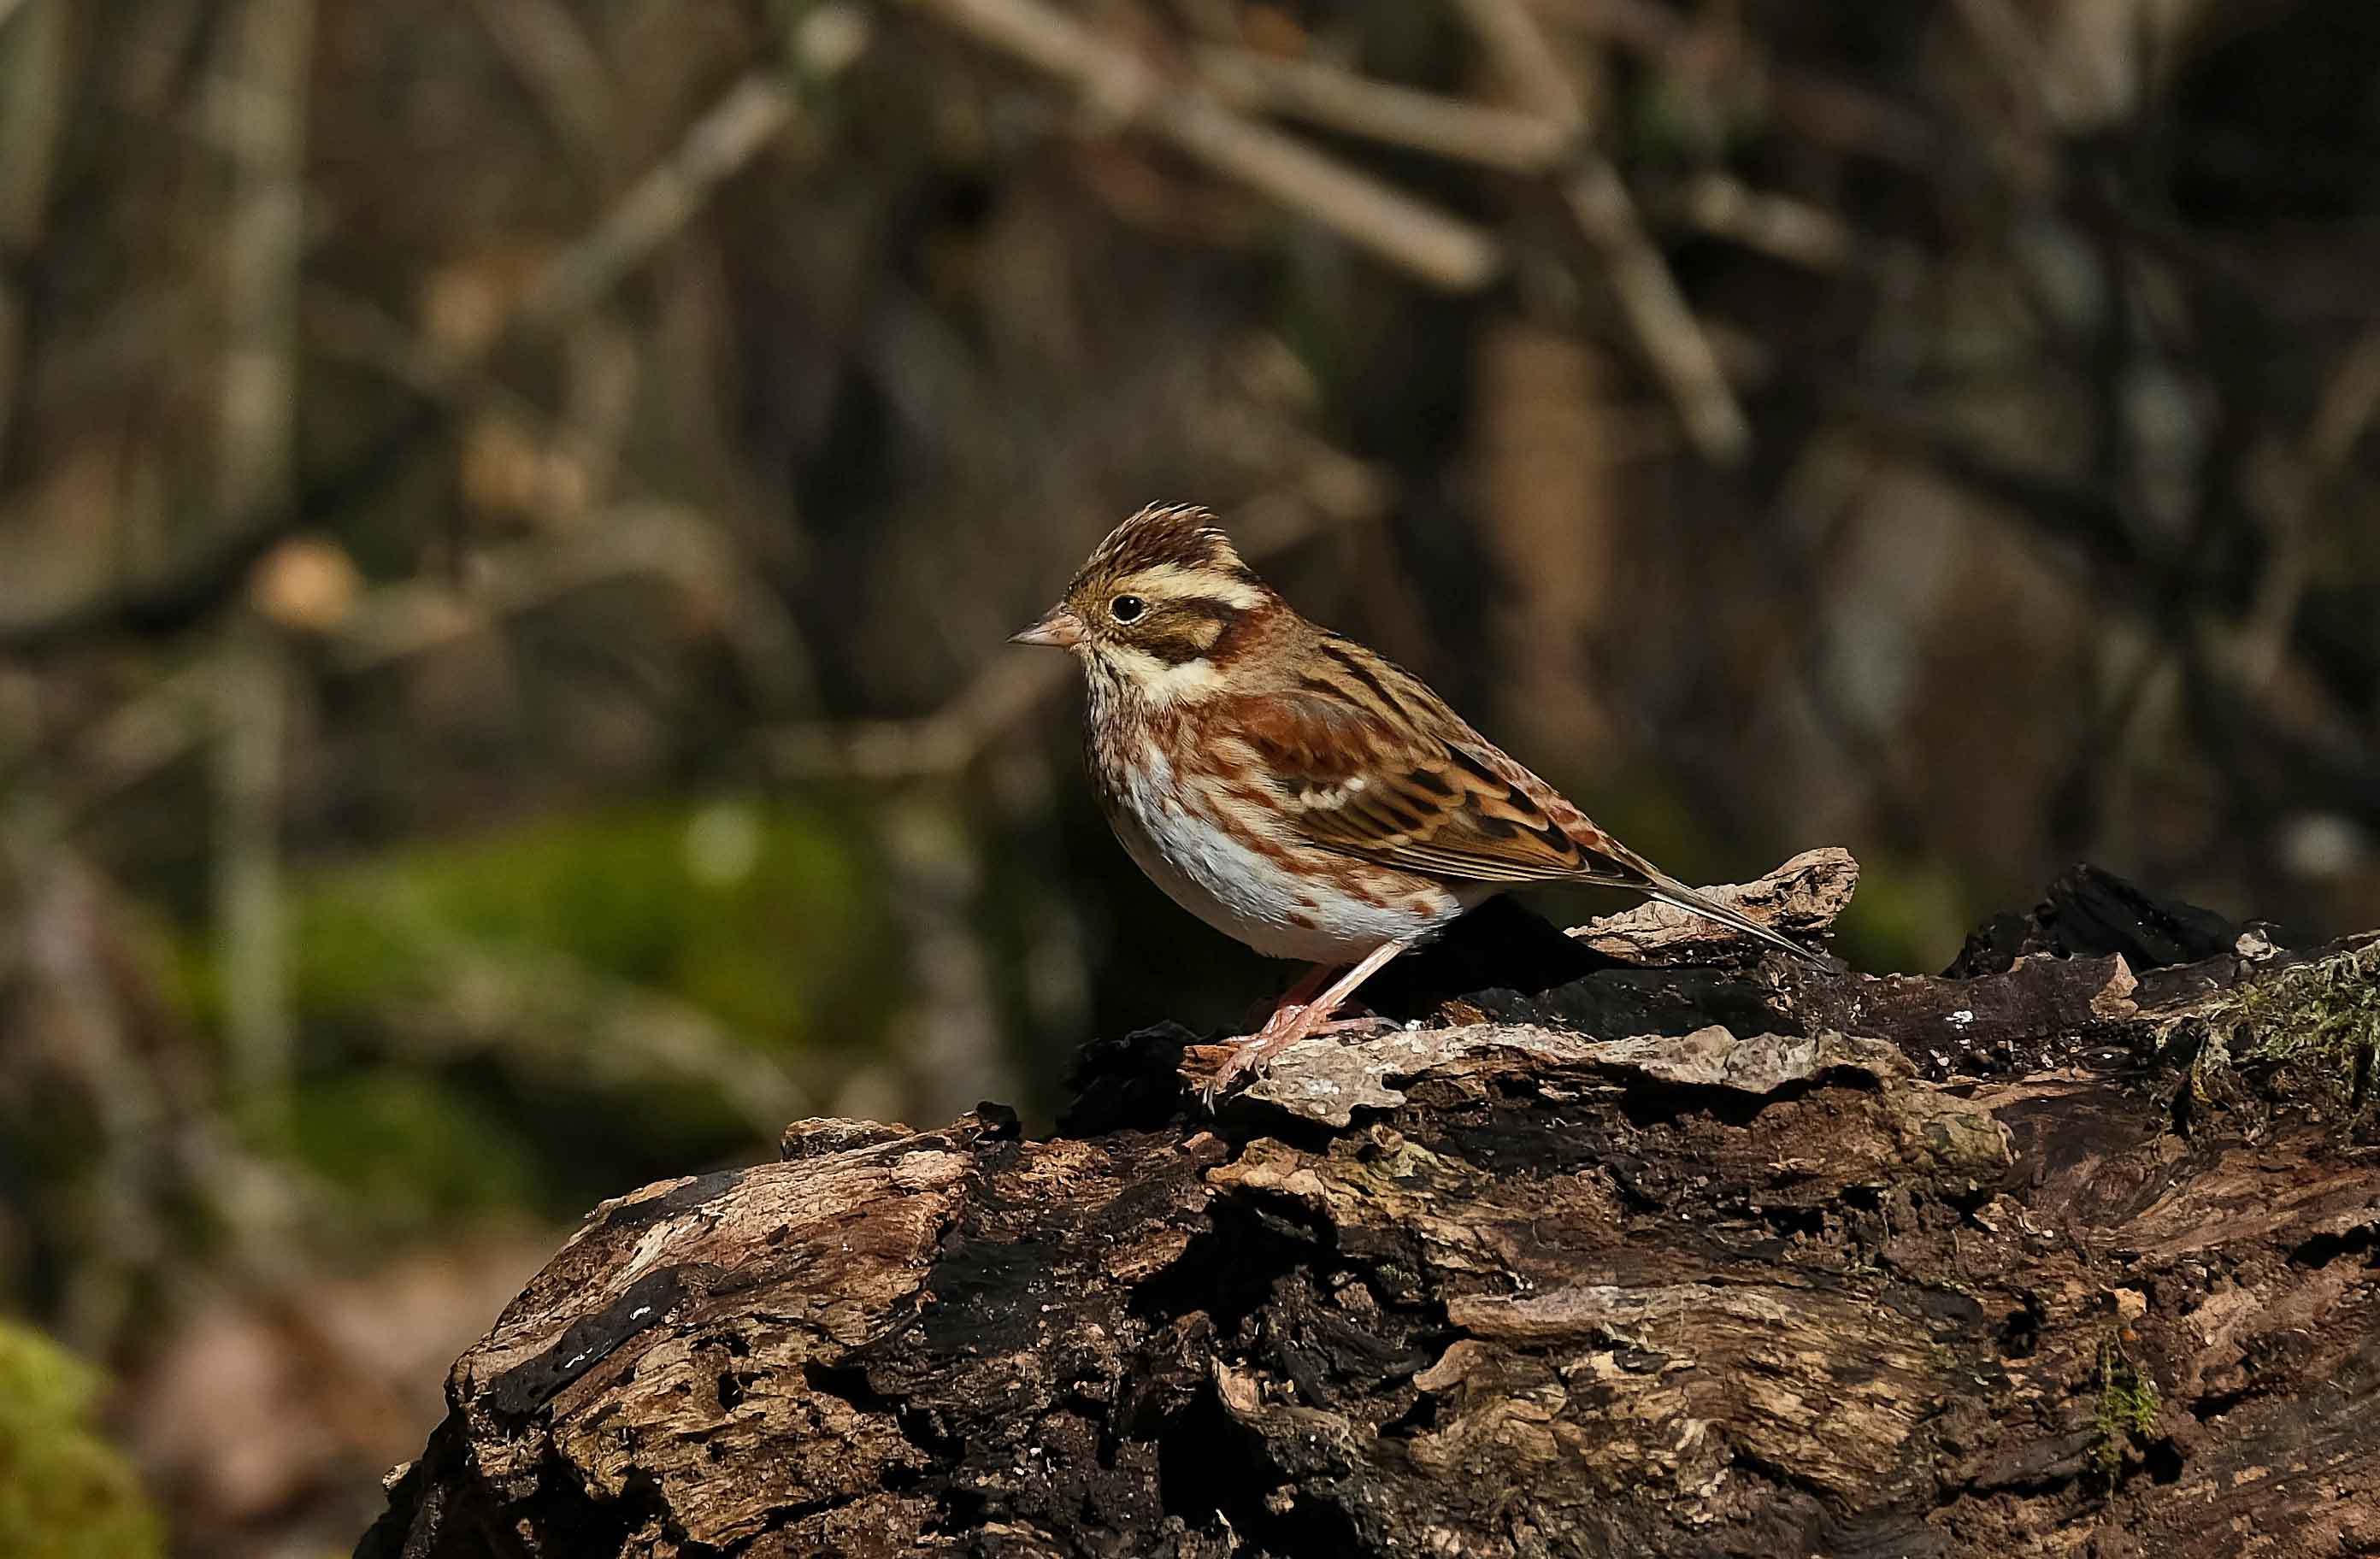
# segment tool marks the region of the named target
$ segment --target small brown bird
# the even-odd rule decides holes
[[[1128,854],[1181,907],[1261,953],[1315,963],[1219,1074],[1213,1089],[1306,1035],[1351,1026],[1335,1016],[1365,979],[1475,905],[1524,882],[1574,882],[1626,888],[1671,903],[1804,959],[1824,960],[1766,925],[1674,880],[1609,835],[1548,784],[1488,742],[1416,678],[1353,640],[1307,622],[1248,567],[1203,508],[1152,505],[1123,522],[1096,548],[1058,604],[1013,642],[1072,648],[1087,671],[1087,756],[1103,809]]]

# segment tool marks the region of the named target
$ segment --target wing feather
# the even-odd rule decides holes
[[[1633,886],[1645,881],[1627,860],[1583,847],[1530,792],[1530,778],[1453,716],[1423,683],[1381,660],[1364,665],[1344,655],[1331,658],[1349,670],[1345,683],[1331,673],[1304,678],[1293,692],[1246,695],[1230,720],[1291,807],[1290,828],[1308,842],[1401,869],[1477,882],[1599,881]],[[1417,712],[1436,730],[1415,726]]]
[[[1288,828],[1308,843],[1382,864],[1457,882],[1512,883],[1562,880],[1631,888],[1673,903],[1815,963],[1825,959],[1750,916],[1670,878],[1598,828],[1535,776],[1481,738],[1418,680],[1348,640],[1325,638],[1318,671],[1301,677],[1292,691],[1241,695],[1225,719],[1289,811]]]

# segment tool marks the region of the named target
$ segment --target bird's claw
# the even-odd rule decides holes
[[[1212,1114],[1218,1099],[1241,1074],[1252,1072],[1260,1078],[1270,1060],[1292,1045],[1308,1037],[1357,1031],[1372,1032],[1396,1026],[1385,1019],[1370,1015],[1344,1018],[1329,1017],[1313,1005],[1279,1009],[1256,1033],[1241,1039],[1201,1092],[1202,1106]]]

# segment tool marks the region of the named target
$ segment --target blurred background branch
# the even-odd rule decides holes
[[[1127,49],[1106,42],[1065,13],[1034,0],[918,0],[953,26],[1075,86],[1098,119],[1140,127],[1212,168],[1292,207],[1437,286],[1461,291],[1487,284],[1502,264],[1494,239],[1472,224],[1427,205],[1304,144],[1232,113],[1189,83],[1163,79]]]
[[[1203,80],[1220,96],[1238,107],[1274,114],[1364,139],[1522,175],[1548,172],[1561,157],[1574,128],[1544,117],[1371,79],[1307,59],[1278,56],[1239,46],[1198,45],[1196,56]]]
[[[294,502],[300,266],[303,246],[305,146],[314,18],[313,0],[243,0],[227,17],[206,112],[230,165],[229,192],[223,225],[225,349],[220,393],[216,514],[234,516],[286,509]],[[280,821],[284,808],[285,714],[292,694],[284,650],[272,632],[235,620],[218,654],[213,908],[235,1098],[275,1114],[286,1108],[293,1053],[282,918]]]

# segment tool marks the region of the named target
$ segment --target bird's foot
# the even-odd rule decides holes
[[[1375,1016],[1337,1017],[1331,1009],[1318,1003],[1282,1003],[1256,1033],[1235,1042],[1235,1047],[1202,1092],[1203,1103],[1211,1113],[1220,1095],[1245,1072],[1261,1077],[1270,1060],[1291,1045],[1309,1037],[1339,1033],[1377,1030],[1395,1026],[1387,1020]]]

